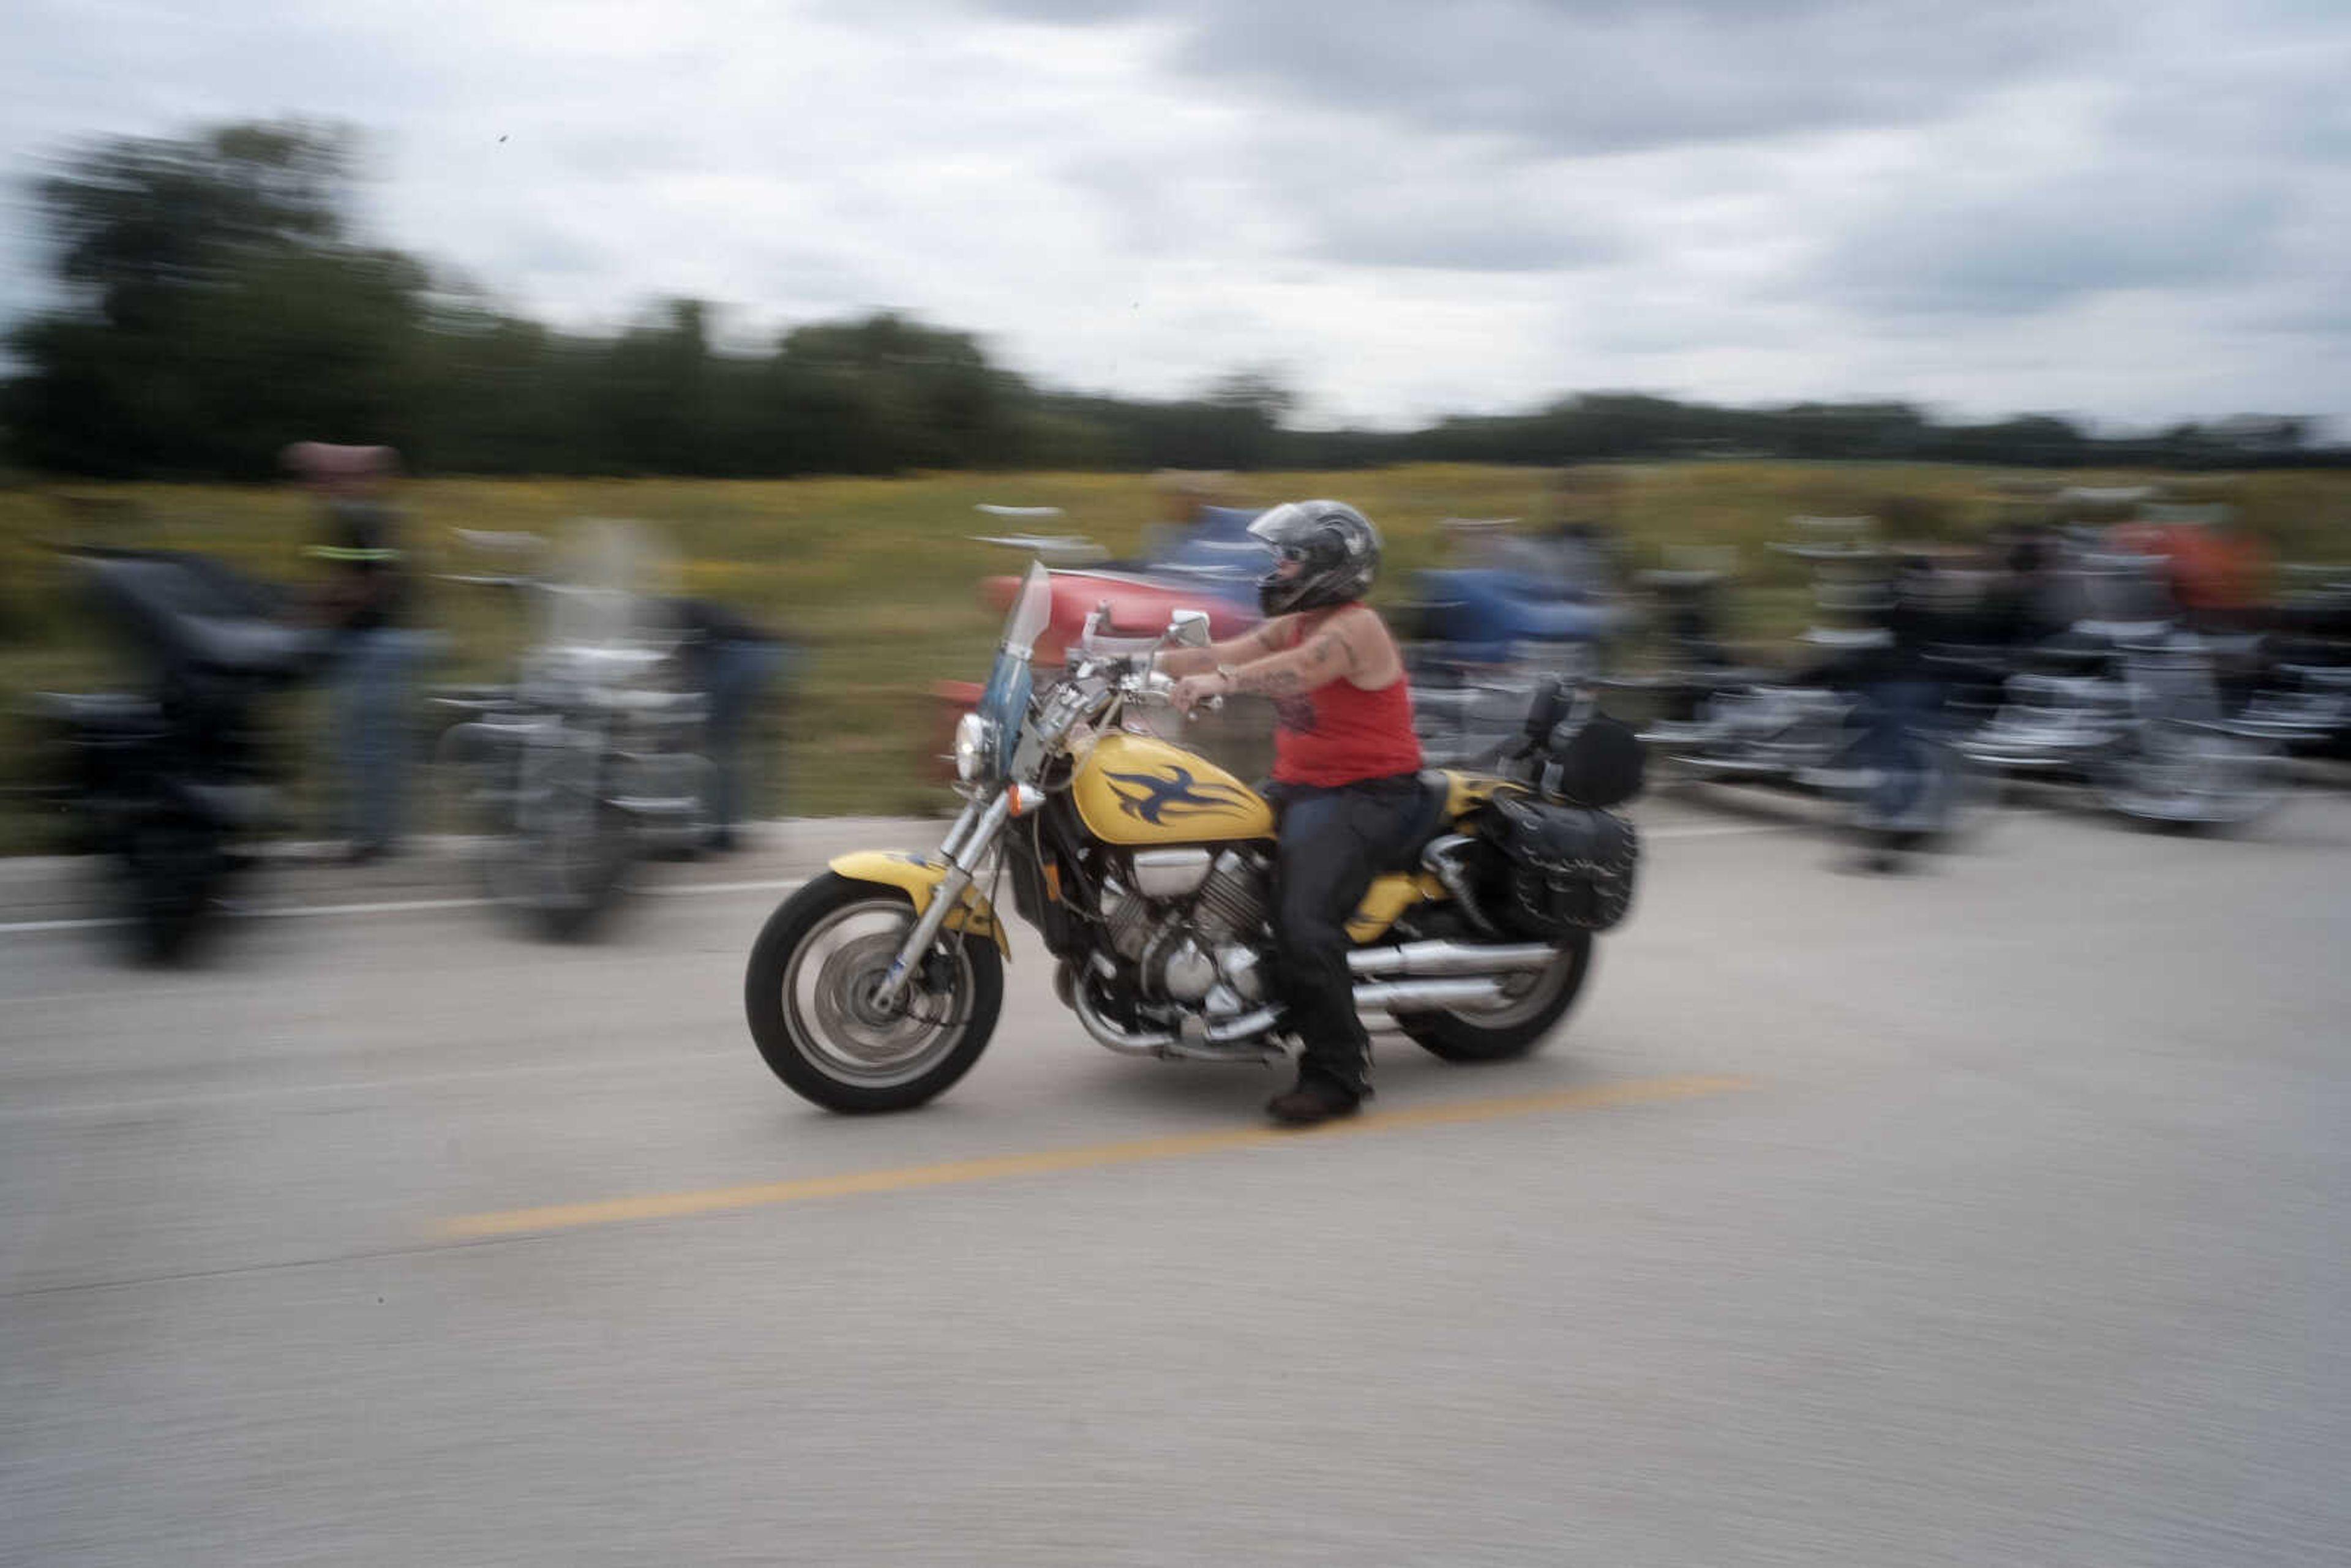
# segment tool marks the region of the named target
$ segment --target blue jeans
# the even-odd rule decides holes
[[[344,834],[359,844],[391,847],[400,837],[403,786],[410,743],[407,677],[423,645],[420,634],[404,628],[384,627],[345,634],[340,641],[334,674],[334,733],[337,741],[340,824]]]
[[[1922,747],[1942,706],[1944,690],[1939,682],[1896,679],[1865,685],[1856,718],[1862,732],[1851,752],[1855,760],[1878,775],[1861,812],[1864,826],[1886,831],[1926,832],[1940,825],[1927,820],[1924,811],[1933,780],[1926,764],[1928,755]]]
[[[707,805],[712,830],[722,833],[730,831],[738,819],[744,795],[743,763],[747,739],[755,732],[752,721],[757,698],[768,681],[786,667],[789,652],[784,644],[769,641],[728,640],[716,643],[708,649],[706,665],[707,697],[706,747],[712,772]]]

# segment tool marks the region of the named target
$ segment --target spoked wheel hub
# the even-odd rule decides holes
[[[782,979],[782,1008],[818,1069],[849,1082],[873,1085],[893,1083],[921,1074],[956,1045],[968,998],[956,982],[968,973],[950,956],[924,964],[918,984],[906,987],[893,1004],[884,1005],[877,995],[912,921],[904,904],[885,899],[851,904],[818,923],[791,956]],[[935,969],[946,985],[931,987]]]

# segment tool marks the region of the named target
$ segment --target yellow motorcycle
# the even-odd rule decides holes
[[[1051,612],[1051,582],[1040,564],[1022,581],[981,701],[956,729],[956,770],[967,804],[935,852],[862,852],[841,856],[775,910],[752,949],[746,978],[747,1019],[764,1061],[789,1088],[820,1105],[852,1113],[901,1110],[922,1104],[958,1082],[986,1049],[998,1019],[1010,946],[996,895],[1003,883],[1057,963],[1056,993],[1094,1040],[1119,1053],[1192,1061],[1268,1062],[1282,1057],[1285,1019],[1270,925],[1276,816],[1263,797],[1198,754],[1152,732],[1148,720],[1172,712],[1149,655],[1164,645],[1206,645],[1207,615],[1183,610],[1159,639],[1114,639],[1095,621],[1058,674],[1040,684],[1029,654]],[[1639,844],[1631,824],[1604,810],[1638,789],[1638,742],[1557,687],[1540,699],[1510,772],[1425,774],[1420,823],[1407,855],[1378,871],[1349,926],[1358,1011],[1386,1011],[1415,1041],[1448,1061],[1494,1061],[1530,1051],[1556,1027],[1587,983],[1594,934],[1621,920],[1631,897]]]

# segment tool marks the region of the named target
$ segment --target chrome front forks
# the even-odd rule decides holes
[[[873,1002],[885,1009],[896,1007],[915,965],[928,950],[946,919],[963,902],[1006,822],[1013,816],[1041,805],[1045,796],[1032,785],[1010,784],[984,807],[977,800],[968,804],[951,829],[939,852],[949,870],[899,948],[874,995]]]

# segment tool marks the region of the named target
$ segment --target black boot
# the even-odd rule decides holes
[[[1358,1113],[1364,1096],[1326,1074],[1303,1068],[1294,1087],[1268,1102],[1267,1112],[1276,1122],[1293,1126],[1310,1126]]]

